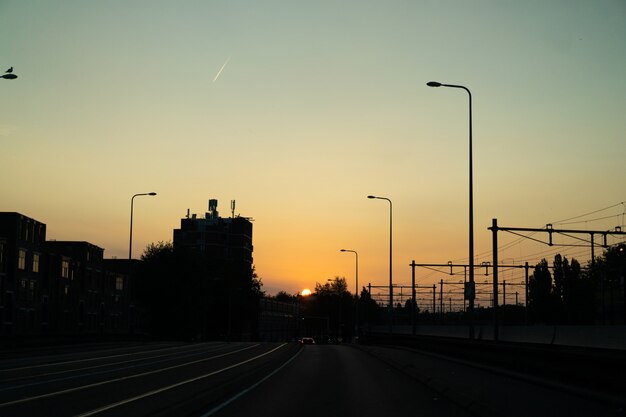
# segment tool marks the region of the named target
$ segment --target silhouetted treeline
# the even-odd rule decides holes
[[[203,340],[220,338],[249,339],[255,338],[256,324],[259,300],[262,295],[261,282],[252,268],[249,275],[242,277],[240,273],[226,274],[220,277],[213,276],[210,272],[211,264],[199,251],[175,250],[171,243],[160,242],[149,245],[142,256],[142,263],[137,272],[135,288],[138,301],[148,317],[148,332],[154,337],[184,340]]]
[[[570,260],[557,253],[550,267],[545,259],[535,266],[533,274],[529,279],[529,314],[534,323],[565,324],[605,324],[624,323],[626,314],[624,303],[625,296],[624,277],[626,269],[626,253],[624,244],[606,249],[603,255],[589,262],[584,270],[576,259]]]
[[[366,331],[370,323],[379,323],[381,316],[381,308],[371,298],[367,290],[363,288],[358,301],[358,316],[359,330],[354,329],[357,322],[357,301],[355,296],[349,292],[345,277],[336,277],[323,284],[317,283],[314,291],[310,296],[292,295],[280,290],[273,298],[278,301],[298,303],[300,314],[299,335],[314,337],[319,342],[330,342],[349,341],[356,335],[355,331],[362,332]]]

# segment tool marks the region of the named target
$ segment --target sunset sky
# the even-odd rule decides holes
[[[360,284],[384,285],[388,282],[389,206],[386,201],[366,199],[370,193],[393,200],[394,281],[410,283],[410,260],[422,263],[468,262],[468,99],[464,90],[426,87],[428,80],[468,86],[473,95],[476,263],[491,260],[491,218],[503,226],[537,227],[560,222],[568,228],[605,230],[624,225],[626,187],[626,1],[368,1],[262,1],[242,0],[202,1],[99,1],[1,0],[0,5],[0,71],[13,66],[18,79],[0,81],[0,211],[16,211],[47,224],[47,239],[88,241],[104,248],[106,257],[127,257],[131,195],[155,190],[158,196],[135,198],[133,255],[137,258],[148,243],[169,240],[188,210],[203,216],[210,198],[218,199],[221,216],[230,217],[230,200],[237,200],[236,213],[254,219],[254,263],[268,293],[284,290],[294,293],[335,276],[345,276],[354,292],[354,256],[339,249],[358,250]],[[500,258],[507,263],[535,262],[559,252],[586,262],[590,255],[587,247],[549,247],[502,233]],[[424,270],[418,273],[418,282],[428,285],[450,277]]]

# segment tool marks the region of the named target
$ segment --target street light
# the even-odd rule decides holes
[[[474,339],[473,313],[475,292],[474,289],[474,244],[473,221],[473,166],[472,157],[473,153],[472,148],[472,98],[470,90],[464,86],[461,85],[445,84],[434,81],[431,81],[426,84],[430,87],[446,87],[463,89],[468,93],[469,101],[469,267],[470,271],[469,278],[469,305],[468,309],[470,326],[469,333],[470,339]]]
[[[134,194],[131,199],[131,204],[130,225],[130,233],[129,254],[129,261],[133,260],[132,259],[132,245],[133,223],[133,210],[134,198],[138,196],[155,196],[158,194],[155,192],[150,192],[148,193],[142,193]]]
[[[379,199],[388,201],[390,210],[389,219],[390,223],[389,242],[389,309],[388,313],[389,317],[389,333],[392,334],[393,332],[393,290],[392,267],[392,202],[389,198],[370,195],[366,197],[369,199]]]
[[[356,307],[355,308],[355,336],[358,337],[359,321],[359,296],[358,273],[358,252],[354,250],[346,249],[341,249],[340,252],[350,252],[355,254],[356,256],[355,290]]]

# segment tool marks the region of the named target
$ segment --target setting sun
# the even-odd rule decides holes
[[[301,295],[304,296],[308,296],[312,294],[311,290],[307,288],[307,289],[302,290]]]

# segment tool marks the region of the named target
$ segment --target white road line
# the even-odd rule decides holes
[[[148,375],[186,366],[230,355],[259,346],[259,344],[255,344],[235,351],[194,361],[155,370],[113,379],[96,383],[49,393],[20,399],[3,403],[0,403],[0,408],[43,398],[47,398],[98,386],[104,385],[109,383],[121,381]]]
[[[43,377],[70,373],[71,372],[84,371],[90,369],[106,368],[116,365],[124,365],[122,364],[161,358],[170,356],[174,353],[165,353],[160,355],[147,356],[139,358],[130,359],[122,361],[110,363],[106,363],[99,365],[87,366],[83,368],[76,368],[53,372],[48,372],[41,374],[30,375],[9,379],[2,380],[3,383],[17,381],[24,379],[40,378]],[[29,367],[19,368],[15,368],[11,370],[19,370],[35,368],[43,366],[50,366],[54,365],[81,362],[100,359],[111,359],[116,357],[134,355],[134,354],[128,353],[118,355],[106,356],[90,359],[81,359],[76,361],[72,361],[57,363],[50,365],[40,365]],[[201,354],[204,349],[196,349],[183,352],[187,355],[181,355],[182,357]],[[155,353],[164,350],[169,350],[170,348],[165,349],[161,349],[145,351],[141,352],[146,354]],[[0,392],[7,391],[18,388],[20,388],[15,386],[8,388],[0,388]],[[172,360],[180,358],[180,356],[172,358]],[[74,378],[79,378],[81,375]],[[115,369],[110,372],[116,371]],[[35,385],[41,385],[40,383]],[[41,383],[46,383],[45,381]]]
[[[151,396],[177,387],[202,379],[215,375],[253,361],[257,359],[270,354],[286,345],[286,343],[284,343],[269,351],[246,360],[209,373],[202,375],[167,386],[133,397],[114,403],[108,405],[76,416],[77,417],[85,417],[97,414],[137,400]]]
[[[201,416],[202,417],[207,417],[211,416],[225,407],[238,399],[264,382],[277,373],[294,360],[302,351],[301,348],[295,355],[290,358],[278,368],[251,386],[245,389],[237,394],[226,401],[220,404]]]
[[[166,354],[140,358],[117,362],[71,369],[62,371],[31,375],[17,378],[2,380],[0,383],[4,384],[17,381],[24,379],[31,379],[52,376],[67,373],[89,370],[135,362],[171,356],[173,354]],[[195,356],[204,353],[212,353],[201,349],[186,351],[183,355],[179,355],[169,359],[154,361],[145,364],[128,366],[120,368],[114,368],[94,373],[88,374],[86,376],[92,376],[101,374],[121,371],[142,366],[154,365],[158,363],[179,359],[190,356]],[[84,373],[78,375],[65,377],[48,380],[37,380],[39,381],[18,385],[11,385],[4,388],[0,388],[0,393],[4,392],[33,386],[46,384],[54,382],[65,381],[85,377]]]
[[[137,352],[131,352],[122,354],[110,355],[98,357],[73,360],[68,361],[56,362],[47,363],[43,364],[12,368],[0,369],[0,373],[14,371],[39,368],[53,366],[75,363],[85,362],[112,358],[137,354]],[[172,347],[145,351],[138,351],[141,352],[156,352],[177,349],[189,346],[176,346]]]

